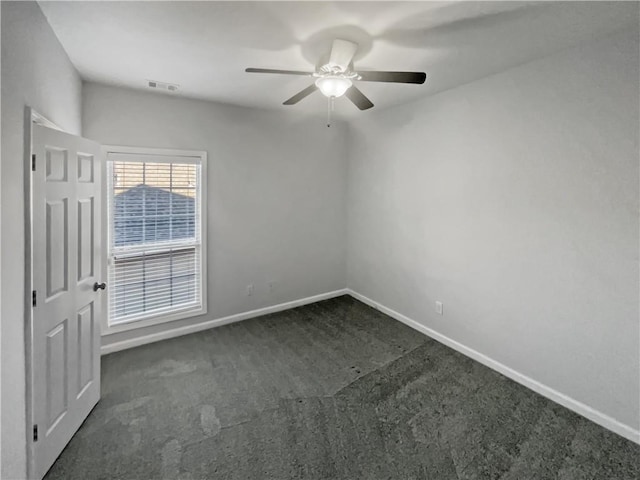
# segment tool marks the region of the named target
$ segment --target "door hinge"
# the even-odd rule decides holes
[[[38,441],[38,426],[37,424],[33,426],[33,441],[36,442]]]
[[[32,154],[32,171],[35,171],[36,169],[36,154]]]
[[[33,290],[32,293],[32,306],[34,306],[34,308],[37,304],[37,294],[35,290]]]

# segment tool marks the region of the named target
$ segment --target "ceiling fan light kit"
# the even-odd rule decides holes
[[[327,97],[341,97],[353,84],[350,79],[336,76],[327,76],[318,78],[315,82],[315,85],[320,89],[321,93]]]
[[[382,82],[397,83],[424,84],[427,75],[423,72],[364,71],[360,72],[354,71],[352,61],[358,47],[356,43],[341,39],[337,39],[333,41],[328,63],[319,68],[314,72],[252,68],[244,70],[249,73],[261,73],[297,75],[316,77],[315,82],[283,103],[285,105],[293,105],[318,90],[329,99],[329,117],[333,104],[333,100],[344,95],[361,110],[371,109],[374,105],[352,82],[357,81]]]

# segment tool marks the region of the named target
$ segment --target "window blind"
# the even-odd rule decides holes
[[[108,159],[109,272],[109,325],[115,325],[202,307],[201,165],[191,157],[170,157],[169,159],[151,155],[133,155],[119,154]]]

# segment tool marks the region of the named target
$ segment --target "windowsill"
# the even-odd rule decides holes
[[[207,312],[206,306],[201,306],[199,307],[188,307],[183,310],[177,310],[170,313],[158,315],[137,320],[133,320],[109,326],[101,332],[102,337],[122,332],[140,329],[151,326],[175,321],[197,316],[206,314]]]

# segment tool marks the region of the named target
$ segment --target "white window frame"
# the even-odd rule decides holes
[[[113,161],[113,157],[119,154],[133,155],[141,158],[145,156],[164,157],[179,157],[183,160],[190,159],[201,164],[200,207],[201,246],[200,251],[200,284],[201,306],[195,308],[191,307],[139,320],[113,325],[109,325],[109,301],[103,302],[102,321],[102,336],[142,328],[206,314],[207,310],[207,198],[207,151],[164,149],[156,148],[103,145],[103,149],[105,161],[103,167],[103,187],[104,196],[102,217],[103,229],[102,243],[105,251],[103,262],[103,271],[108,273],[111,256],[111,233],[107,196],[111,194],[108,190],[107,171],[107,165],[109,161]]]

